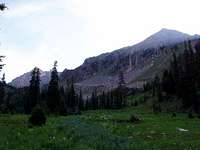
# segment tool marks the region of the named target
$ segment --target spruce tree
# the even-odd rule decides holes
[[[181,92],[182,90],[181,95],[182,100],[184,108],[189,108],[191,107],[197,111],[197,109],[196,107],[198,106],[197,101],[197,95],[195,79],[195,68],[194,64],[195,59],[194,58],[194,54],[192,50],[190,49],[185,49],[183,56],[183,70],[181,74]]]
[[[57,61],[55,61],[54,64],[53,68],[51,72],[51,77],[48,87],[48,94],[47,105],[51,113],[58,113],[59,111],[60,100],[59,85],[59,79],[57,69]]]
[[[0,105],[3,104],[6,93],[5,92],[5,88],[6,84],[5,79],[5,74],[3,74],[3,76],[1,80],[0,81]]]
[[[163,73],[162,80],[161,84],[162,88],[163,91],[167,93],[165,94],[171,94],[169,95],[174,94],[175,88],[175,84],[174,79],[171,72],[167,70],[166,69]]]
[[[0,105],[3,104],[5,96],[5,88],[6,84],[5,79],[5,74],[3,74],[3,76],[1,80],[0,81]],[[5,56],[0,55],[0,74],[2,69],[5,64],[2,64],[2,61],[4,60],[2,60]],[[7,7],[4,3],[0,3],[0,11],[4,11]]]
[[[98,108],[98,99],[96,90],[94,90],[93,94],[92,92],[91,100],[90,98],[91,104],[93,106],[91,106],[93,110],[99,109]]]
[[[114,93],[112,94],[116,95],[113,97],[115,97],[113,101],[113,102],[115,106],[113,107],[121,108],[126,105],[126,102],[124,96],[125,98],[125,94],[126,90],[125,92],[126,88],[125,85],[124,75],[122,71],[120,71],[119,75],[118,88],[114,91],[113,91]]]
[[[198,72],[195,58],[196,58],[192,45],[191,40],[188,41],[189,55],[190,60],[189,62],[190,68],[189,73],[191,74],[189,74],[191,82],[190,89],[191,87],[191,93],[192,107],[195,112],[199,112],[199,101],[197,96],[197,92],[198,82],[197,83],[198,77],[197,78]]]
[[[6,56],[0,56],[0,73],[2,69],[5,64],[2,64],[3,59],[2,61],[2,59]]]
[[[104,109],[106,104],[106,96],[104,90],[100,96],[99,95],[100,100],[100,104],[99,105],[100,109]]]
[[[196,73],[197,86],[199,90],[200,88],[200,41],[195,45],[196,55],[196,59],[195,57],[196,63],[196,67],[197,75]]]
[[[60,101],[59,114],[64,116],[67,115],[67,104],[65,91],[63,87],[61,87],[60,90]]]
[[[78,100],[78,105],[80,110],[84,110],[84,102],[82,94],[82,91],[81,88],[79,93]]]
[[[73,109],[75,109],[76,104],[77,106],[76,99],[76,95],[74,87],[74,84],[72,80],[71,88],[70,86],[68,101],[69,99],[69,107]]]
[[[39,68],[35,67],[32,71],[31,74],[31,78],[29,88],[28,98],[25,103],[25,112],[26,114],[30,114],[35,106],[38,104],[40,95],[40,72]]]
[[[158,102],[162,102],[163,100],[162,91],[161,87],[160,78],[157,76],[155,76],[153,86],[154,86],[155,94],[157,97]]]
[[[8,7],[4,4],[6,3],[0,3],[0,11],[3,11]],[[0,73],[2,69],[2,68],[4,65],[3,63],[2,65],[2,60],[5,56],[0,55]]]
[[[6,3],[0,3],[0,11],[3,11],[8,7],[4,4]],[[5,56],[0,55],[0,73],[2,69],[2,68],[4,65],[3,63],[2,65],[2,60]]]
[[[85,102],[84,109],[85,110],[89,110],[89,99],[87,95],[87,98]]]
[[[111,96],[110,95],[111,92],[107,92],[105,98],[106,96],[105,103],[105,109],[109,109],[110,107]]]
[[[180,75],[181,67],[178,63],[177,57],[175,53],[173,53],[173,59],[171,63],[170,70],[171,75],[174,83],[174,92],[179,98],[180,96],[181,91],[180,87],[180,83],[181,81],[180,79]]]
[[[0,11],[3,11],[8,8],[7,7],[5,4],[6,3],[0,3]]]
[[[5,84],[6,86],[5,79],[5,74],[3,74],[3,76],[1,80],[0,81],[0,105],[3,103],[5,95]],[[2,60],[5,56],[0,55],[0,73],[2,69],[5,64],[2,64]],[[0,3],[0,11],[4,11],[7,7],[4,3]]]

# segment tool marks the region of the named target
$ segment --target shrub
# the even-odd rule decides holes
[[[8,108],[5,104],[1,104],[0,107],[0,112],[3,114],[8,114],[9,113],[9,109]]]
[[[133,122],[132,123],[141,121],[141,119],[138,115],[134,114],[130,117],[129,122]]]
[[[172,114],[172,118],[176,117],[176,113],[173,112]]]
[[[160,104],[158,104],[154,103],[153,106],[153,111],[154,113],[158,113],[162,112],[162,109]]]
[[[31,125],[39,126],[44,125],[46,122],[46,117],[44,112],[42,108],[38,106],[36,106],[33,110],[31,115],[29,119],[29,123],[33,124]]]
[[[135,108],[137,105],[138,107],[138,102],[136,100],[134,103]]]
[[[195,118],[192,112],[189,112],[188,114],[188,118],[192,119]]]

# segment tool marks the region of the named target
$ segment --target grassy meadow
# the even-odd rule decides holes
[[[113,150],[148,149],[175,150],[200,149],[200,118],[189,119],[186,114],[178,114],[173,119],[169,113],[165,113],[153,114],[151,109],[145,105],[140,105],[136,107],[131,107],[120,110],[108,110],[88,111],[79,116],[53,117],[49,117],[46,125],[39,127],[31,127],[27,125],[28,116],[22,115],[0,115],[0,149],[5,150],[62,150],[66,149],[73,150]],[[132,114],[137,114],[143,121],[136,123],[132,123],[125,121],[129,119]],[[189,131],[179,131],[177,128],[187,129]]]

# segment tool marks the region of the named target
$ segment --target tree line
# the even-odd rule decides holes
[[[32,70],[31,75],[30,85],[29,86],[26,98],[24,100],[24,110],[26,114],[30,114],[34,108],[38,105],[42,106],[45,109],[50,113],[53,114],[65,115],[70,114],[80,114],[80,111],[86,110],[107,109],[119,109],[126,105],[125,100],[125,95],[126,89],[125,87],[124,76],[122,72],[119,73],[119,79],[118,87],[115,89],[109,92],[104,92],[100,93],[96,90],[92,92],[91,96],[87,96],[87,98],[83,98],[82,92],[81,88],[77,93],[74,86],[73,76],[70,84],[65,86],[65,89],[64,87],[59,85],[59,77],[57,69],[57,61],[55,61],[54,65],[51,71],[51,78],[49,82],[48,87],[47,89],[41,89],[40,82],[40,69],[36,67]]]
[[[200,42],[198,42],[193,46],[191,41],[184,42],[184,52],[178,55],[176,55],[175,51],[173,54],[173,58],[170,64],[169,68],[164,70],[162,76],[155,76],[154,80],[151,82],[144,85],[144,89],[148,91],[150,90],[152,92],[152,96],[156,96],[157,97],[157,101],[160,102],[164,101],[167,96],[175,96],[177,100],[181,100],[182,106],[181,106],[183,109],[193,111],[197,113],[200,113],[200,63]]]

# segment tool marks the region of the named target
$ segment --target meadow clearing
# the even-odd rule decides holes
[[[74,150],[119,150],[142,149],[164,149],[168,150],[189,149],[200,149],[200,118],[189,119],[186,114],[178,114],[173,119],[170,114],[166,113],[153,114],[151,109],[149,109],[144,105],[135,107],[131,107],[120,110],[108,110],[88,111],[79,116],[53,117],[49,117],[46,125],[39,127],[31,127],[27,125],[28,116],[24,115],[0,115],[0,149],[5,150],[61,150],[65,149]],[[137,123],[126,122],[132,114],[136,114],[143,120]],[[178,128],[185,129],[189,131],[179,131]]]

